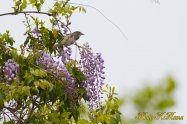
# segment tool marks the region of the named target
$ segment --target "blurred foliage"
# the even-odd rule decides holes
[[[174,101],[172,94],[175,88],[175,84],[174,80],[170,77],[169,78],[156,86],[152,87],[146,87],[141,91],[139,91],[136,95],[134,99],[134,103],[138,110],[145,110],[149,111],[162,110],[168,108],[166,107],[171,107],[175,104]]]
[[[138,112],[147,112],[151,114],[153,114],[157,112],[167,112],[167,110],[175,105],[175,100],[173,95],[176,87],[176,83],[174,79],[170,76],[163,80],[159,83],[154,86],[155,85],[148,86],[144,85],[141,90],[136,91],[134,96],[130,104],[132,104],[138,115]],[[124,121],[125,124],[140,124],[138,123],[145,124],[157,124],[157,121],[155,120],[151,120],[147,121],[143,120],[138,120],[134,118],[132,119],[128,119],[127,117]]]

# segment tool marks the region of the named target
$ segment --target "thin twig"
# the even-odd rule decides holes
[[[35,106],[34,105],[36,101],[34,100],[37,100],[32,98],[34,97],[31,97],[32,101],[32,106],[30,112],[29,114],[28,112],[28,118],[27,122],[29,123],[31,117],[35,109],[34,110]]]
[[[6,121],[6,117],[5,116],[4,111],[2,111],[4,121]]]
[[[20,5],[23,3],[21,2],[23,1],[19,0],[19,3],[18,4],[15,12],[17,13],[19,11],[20,7]]]
[[[30,13],[38,14],[42,14],[50,16],[53,16],[53,14],[46,12],[30,11],[24,11],[20,12],[15,12],[17,13],[13,12],[12,12],[0,14],[0,16],[12,15],[25,14],[32,14]]]
[[[90,5],[85,4],[73,3],[68,3],[71,4],[82,6],[88,7],[93,9],[100,13],[104,18],[117,28],[126,40],[128,40],[127,36],[126,35],[119,26],[106,16],[104,15],[106,14],[104,14],[98,9],[97,8]]]
[[[66,1],[63,5],[64,9],[65,7],[68,3],[70,0],[66,0]]]
[[[9,107],[4,106],[5,110],[6,109],[13,114],[15,118],[19,121],[20,119],[15,113],[16,111],[17,110]]]
[[[11,118],[9,114],[6,114],[9,112],[6,112],[2,111],[4,116],[4,121],[6,121],[6,117],[5,117],[6,115],[9,119],[10,121],[11,119]]]

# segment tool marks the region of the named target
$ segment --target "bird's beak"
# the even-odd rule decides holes
[[[85,35],[86,34],[81,33],[81,35]]]

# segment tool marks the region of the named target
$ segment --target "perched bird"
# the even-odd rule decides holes
[[[65,46],[69,46],[73,44],[79,39],[81,35],[85,35],[79,31],[76,31],[70,34],[66,35],[60,43],[59,45],[62,46],[62,45]]]

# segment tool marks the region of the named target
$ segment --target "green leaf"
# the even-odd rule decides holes
[[[29,42],[30,40],[28,36],[24,42],[24,46],[26,46]]]
[[[6,39],[8,43],[12,46],[15,41],[14,42],[13,38],[9,37],[6,38],[8,39]]]
[[[103,93],[107,93],[107,90],[102,90]]]
[[[170,93],[175,89],[176,85],[174,80],[170,77],[169,77],[167,82],[167,84],[168,82],[166,91],[169,93]]]
[[[75,79],[76,77],[76,80],[80,83],[85,80],[86,80],[86,78],[80,69],[79,69],[75,67],[73,67],[72,70],[72,74]]]
[[[47,73],[45,71],[37,69],[33,70],[35,69],[31,69],[31,74],[35,75],[34,76],[40,77],[44,78],[42,77],[47,77]]]
[[[74,6],[73,7],[72,5],[71,10],[76,10],[78,8]]]
[[[4,98],[1,92],[0,93],[0,111],[1,109],[4,105]]]
[[[80,13],[82,9],[80,8],[82,7],[79,7],[79,11]]]
[[[89,124],[89,121],[84,119],[80,119],[79,121],[78,119],[78,124]]]
[[[73,111],[73,114],[72,112],[74,120],[77,122],[79,117],[80,117],[80,115],[79,111]]]
[[[30,87],[29,86],[25,86],[23,87],[22,88],[22,92],[24,92],[27,96],[31,96],[30,91]]]
[[[23,0],[21,6],[20,7],[20,11],[21,11],[27,7],[27,0]]]
[[[80,96],[83,96],[86,101],[87,93],[86,95],[86,90],[84,88],[80,87],[79,86],[79,90],[78,88]]]
[[[157,103],[156,108],[157,109],[163,109],[174,106],[175,105],[175,101],[172,99],[165,99]]]
[[[79,12],[83,12],[86,13],[86,9],[85,8],[80,6],[79,8]]]
[[[3,122],[3,124],[14,124],[14,122],[13,121],[9,121],[7,122]]]
[[[39,91],[37,87],[32,87],[31,89],[31,93],[35,95],[36,95],[40,92]]]
[[[71,113],[69,112],[64,112],[61,116],[64,118],[69,118],[69,117]]]
[[[50,92],[53,88],[53,84],[50,83],[46,80],[42,80],[34,82],[35,86],[38,87],[39,87],[44,90],[49,90]]]
[[[115,87],[112,87],[112,94],[116,93],[115,92]]]
[[[104,124],[110,124],[110,115],[108,115],[104,114],[106,115],[101,115],[98,117],[98,121],[103,123]]]
[[[113,117],[111,117],[110,120],[110,124],[118,124],[118,120]]]
[[[43,4],[44,2],[44,0],[40,0],[40,3]]]
[[[8,29],[5,34],[2,35],[2,39],[6,40],[5,41],[5,43],[7,43],[11,45],[12,46],[15,41],[14,41],[12,37],[10,37]]]
[[[30,77],[27,79],[27,83],[30,84],[33,80],[34,82],[34,77],[30,76],[32,77]]]
[[[82,10],[85,14],[86,13],[86,9],[83,7],[82,6]]]

